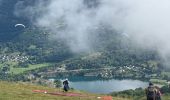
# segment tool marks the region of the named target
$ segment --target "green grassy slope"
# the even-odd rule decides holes
[[[114,97],[119,97],[130,98],[130,100],[146,100],[145,90],[141,88],[138,88],[134,90],[126,90],[118,92],[114,92],[109,95],[112,95]],[[169,87],[167,86],[163,86],[160,90],[162,94],[161,96],[162,100],[170,100],[170,96]]]
[[[17,68],[11,67],[11,68],[9,72],[9,73],[18,74],[24,73],[24,72],[37,69],[40,68],[46,67],[50,65],[49,63],[44,63],[40,64],[30,65],[26,68]]]
[[[46,90],[52,92],[60,91],[59,89],[55,89],[41,86],[37,86],[24,83],[12,83],[4,82],[0,82],[0,100],[79,100],[79,98],[80,97],[69,97],[59,96],[55,96],[43,93],[35,93],[31,90]],[[81,98],[83,99],[80,99],[81,100],[89,100],[85,98]]]
[[[49,92],[60,92],[63,90],[59,89],[52,88],[46,87],[33,85],[26,83],[14,83],[1,81],[0,84],[0,100],[98,100],[97,98],[98,96],[102,96],[104,95],[95,94],[91,94],[78,91],[74,90],[75,91],[71,91],[69,92],[75,93],[79,93],[83,95],[87,95],[84,97],[75,97],[59,96],[42,93],[34,93],[33,90],[47,90]],[[113,100],[125,100],[121,98],[113,97]],[[130,99],[125,99],[128,100]]]

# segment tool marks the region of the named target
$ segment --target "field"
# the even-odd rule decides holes
[[[4,81],[2,82],[1,80],[0,85],[0,100],[99,100],[97,97],[104,97],[104,95],[96,94],[91,94],[87,93],[74,90],[70,91],[70,93],[72,93],[84,95],[85,96],[69,96],[57,95],[53,95],[46,93],[48,94],[44,93],[37,93],[33,91],[36,90],[45,90],[49,92],[59,92],[64,94],[61,89],[52,88],[40,86],[30,84],[26,83],[19,82],[15,83],[5,82]],[[113,96],[113,100],[128,100],[130,99],[125,99],[114,97]],[[105,99],[100,99],[100,100],[104,100]]]
[[[162,85],[167,85],[167,80],[155,79],[150,79],[150,82]]]
[[[25,67],[18,66],[18,63],[16,62],[6,62],[4,63],[0,63],[0,69],[2,70],[3,67],[6,66],[9,68],[8,73],[13,74],[20,74],[26,71],[33,70],[40,68],[46,67],[52,65],[52,63],[45,63],[37,64],[31,65],[33,64],[29,64],[27,65],[29,66]]]
[[[24,68],[17,68],[11,67],[9,73],[18,74],[23,73],[23,72],[36,69],[49,66],[51,64],[47,63],[43,63],[43,64],[29,65],[28,67]]]

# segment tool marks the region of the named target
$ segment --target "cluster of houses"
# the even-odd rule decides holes
[[[17,54],[5,55],[7,54],[1,54],[0,57],[0,62],[11,62],[9,61],[14,62],[24,62],[29,60],[29,57],[28,56],[24,56]]]
[[[146,76],[148,79],[148,74],[144,72],[148,72],[149,69],[148,69],[141,67],[139,67],[130,65],[128,66],[124,66],[120,67],[122,66],[116,67],[106,68],[102,68],[95,71],[90,71],[83,76],[94,76],[94,77],[98,76],[102,78],[107,78],[120,77],[133,78],[131,77],[136,78],[141,78]]]
[[[66,69],[66,65],[64,64],[59,67],[55,67],[57,68],[54,70],[47,70],[49,71],[43,74],[47,74],[53,76],[54,76],[60,73],[60,74],[63,73],[68,73],[72,72],[70,73],[75,74],[84,73],[80,75],[82,75],[86,77],[98,77],[107,79],[116,77],[125,78],[134,78],[138,79],[143,78],[149,79],[159,75],[150,73],[152,70],[147,67],[131,65],[127,66],[123,66],[113,67],[110,66],[101,68],[93,69],[82,69],[68,70]]]

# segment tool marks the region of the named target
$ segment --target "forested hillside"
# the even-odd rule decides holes
[[[53,32],[37,27],[31,24],[30,20],[25,16],[19,16],[15,13],[16,5],[20,0],[2,0],[0,7],[0,21],[1,19],[0,28],[0,61],[1,71],[10,72],[10,69],[15,68],[27,68],[31,65],[46,63],[50,63],[55,65],[52,68],[59,67],[54,64],[61,65],[64,64],[67,70],[80,69],[84,69],[107,68],[116,68],[120,70],[125,67],[134,67],[135,70],[141,70],[145,72],[143,75],[156,73],[160,71],[163,67],[162,62],[156,51],[145,49],[139,46],[136,46],[127,35],[117,31],[104,24],[99,25],[97,29],[90,34],[89,38],[91,39],[90,44],[92,48],[89,51],[76,53],[71,51],[68,45],[64,40],[60,39],[51,39]],[[28,1],[24,1],[20,2],[24,5],[34,5],[34,0]],[[19,23],[23,24],[26,26],[25,28],[21,27],[15,27],[15,24]],[[91,6],[87,2],[89,9]]]

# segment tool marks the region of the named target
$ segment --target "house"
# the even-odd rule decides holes
[[[36,78],[34,74],[33,74],[29,74],[27,78],[31,80],[37,79]]]

